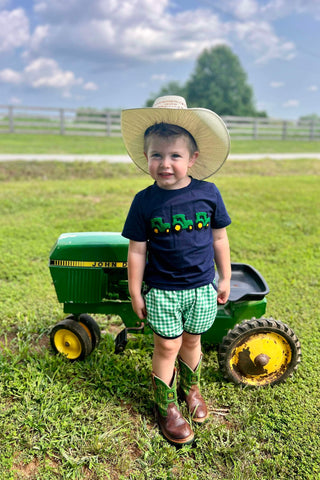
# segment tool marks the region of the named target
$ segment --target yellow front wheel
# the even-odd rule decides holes
[[[89,330],[82,324],[70,318],[67,318],[54,326],[50,334],[50,338],[51,344],[55,352],[63,354],[70,360],[82,360],[92,352],[92,342]]]
[[[276,384],[282,382],[290,376],[296,371],[301,360],[301,347],[298,339],[292,329],[282,322],[271,319],[262,318],[258,320],[254,318],[235,326],[223,339],[219,349],[219,365],[225,377],[237,384],[256,386],[262,386]]]
[[[100,328],[96,321],[95,322],[94,318],[87,314],[81,314],[77,316],[73,314],[69,314],[71,315],[68,315],[67,319],[71,319],[77,321],[87,332],[91,340],[92,346],[92,351],[99,345],[101,338],[101,333]]]

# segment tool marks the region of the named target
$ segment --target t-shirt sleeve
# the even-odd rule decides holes
[[[132,203],[123,228],[122,236],[131,240],[141,242],[147,241],[147,226],[142,210],[141,206],[143,201],[139,195],[136,195]]]
[[[227,226],[231,224],[231,219],[228,213],[223,200],[220,192],[216,186],[215,188],[216,192],[216,202],[215,213],[211,223],[211,228],[217,229],[226,227]]]

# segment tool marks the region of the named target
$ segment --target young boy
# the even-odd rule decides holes
[[[158,98],[152,108],[124,110],[122,114],[122,136],[129,154],[135,163],[155,180],[154,184],[138,193],[133,200],[122,234],[129,239],[128,266],[129,289],[133,308],[140,319],[146,318],[154,334],[153,371],[152,375],[158,424],[163,434],[172,444],[181,445],[193,442],[194,436],[192,429],[179,410],[177,398],[177,373],[175,363],[178,358],[180,376],[179,395],[187,404],[192,420],[200,424],[208,418],[207,407],[199,389],[201,360],[201,335],[211,327],[216,315],[217,303],[225,304],[229,298],[231,270],[229,246],[226,228],[231,222],[217,187],[213,184],[202,180],[218,170],[228,155],[230,143],[227,130],[222,120],[215,113],[205,109],[188,109],[183,97],[168,96]],[[217,267],[219,278],[217,291],[214,282],[215,274],[214,261]]]

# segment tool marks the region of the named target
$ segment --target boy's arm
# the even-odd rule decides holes
[[[145,319],[147,314],[145,304],[141,291],[145,267],[146,265],[146,260],[147,242],[138,242],[130,240],[129,244],[128,255],[128,273],[129,291],[131,298],[132,305],[133,309],[140,319]]]
[[[220,229],[213,229],[213,244],[215,257],[215,261],[217,268],[219,276],[218,291],[218,295],[217,299],[219,304],[225,304],[229,298],[230,290],[231,269],[230,256],[230,251],[228,238],[226,228],[222,228]]]

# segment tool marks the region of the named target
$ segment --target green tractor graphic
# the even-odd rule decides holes
[[[197,230],[201,230],[203,228],[208,228],[210,224],[210,218],[206,212],[197,212],[196,215],[195,225]]]
[[[151,219],[151,227],[154,233],[157,234],[162,233],[169,234],[170,230],[170,223],[163,222],[163,219],[160,217],[156,217]]]
[[[184,214],[177,214],[172,216],[172,227],[174,231],[178,233],[182,231],[183,230],[192,231],[193,229],[193,224],[192,220],[188,220]]]

